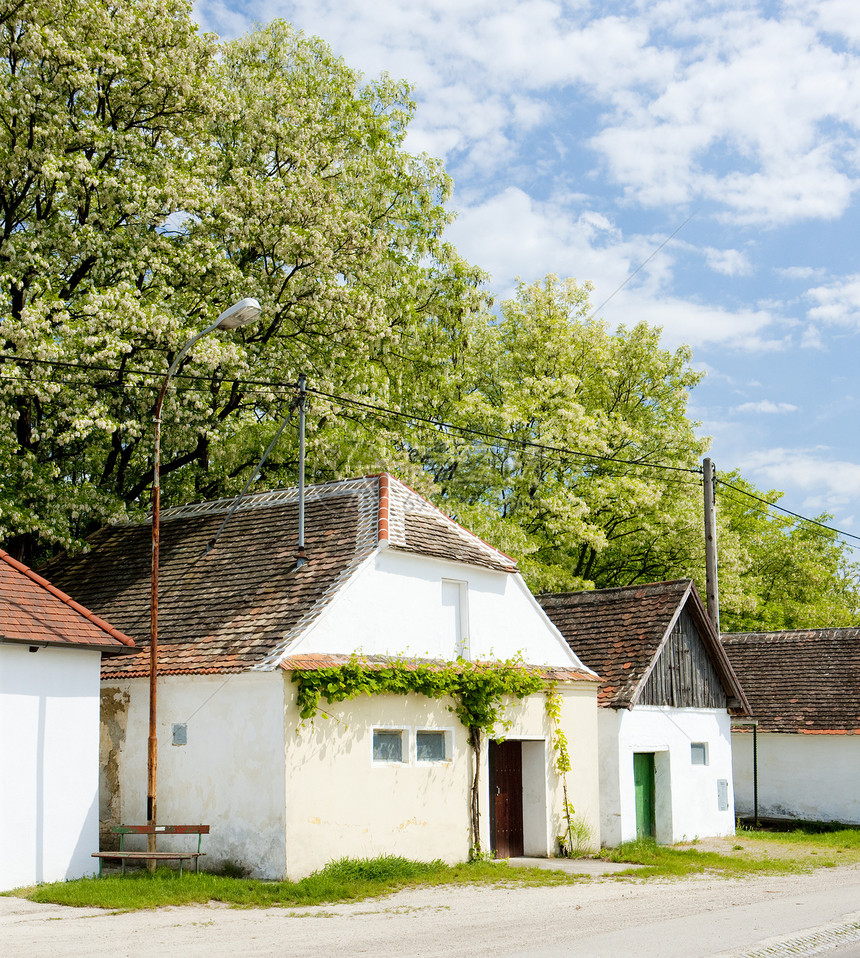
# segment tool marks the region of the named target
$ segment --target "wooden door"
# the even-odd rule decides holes
[[[636,815],[636,838],[655,837],[655,784],[654,753],[634,753],[634,780]]]
[[[523,835],[522,752],[521,742],[517,741],[489,742],[490,817],[491,845],[497,858],[522,857],[524,848]]]

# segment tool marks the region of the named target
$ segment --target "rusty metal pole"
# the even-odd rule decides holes
[[[157,688],[158,666],[158,613],[160,514],[160,463],[161,417],[163,404],[170,381],[186,354],[198,340],[217,328],[234,329],[253,321],[260,316],[260,306],[256,299],[246,298],[223,311],[213,323],[192,337],[180,350],[171,364],[160,389],[154,412],[154,450],[153,459],[151,549],[150,656],[149,681],[149,724],[147,748],[147,824],[153,826],[157,825]],[[147,852],[157,851],[157,839],[154,833],[147,836]],[[155,861],[147,864],[151,871],[155,869]]]
[[[157,678],[158,656],[158,592],[160,513],[160,449],[161,415],[164,398],[175,364],[170,369],[161,387],[154,414],[154,445],[152,490],[151,565],[150,643],[149,712],[149,723],[147,757],[147,824],[154,827],[157,823]],[[154,853],[157,849],[156,834],[147,835],[147,851]],[[155,861],[147,864],[154,871]]]

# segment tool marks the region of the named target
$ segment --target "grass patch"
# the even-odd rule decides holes
[[[720,839],[704,839],[702,848],[697,841],[692,847],[678,846],[670,847],[656,845],[652,839],[626,843],[616,849],[604,850],[602,857],[611,861],[635,863],[646,866],[631,873],[641,877],[682,877],[686,875],[706,873],[728,877],[773,873],[799,872],[860,862],[860,830],[847,828],[824,832],[814,828],[798,827],[791,831],[739,830],[736,836]]]
[[[617,873],[616,877],[680,877],[705,873],[733,877],[762,873],[783,873],[801,870],[802,866],[796,860],[783,858],[776,859],[745,855],[742,848],[733,848],[730,853],[659,845],[652,839],[637,839],[613,849],[604,849],[600,857],[604,860],[621,863],[627,862],[644,866],[638,869]]]
[[[153,908],[169,905],[207,904],[214,901],[237,907],[292,907],[355,901],[381,896],[409,886],[463,884],[546,885],[570,884],[584,880],[582,876],[538,869],[512,868],[505,863],[482,862],[448,866],[440,861],[418,862],[395,856],[384,856],[376,859],[341,859],[299,881],[265,881],[205,873],[182,873],[164,867],[151,874],[144,870],[120,875],[81,879],[41,885],[34,888],[17,890],[16,894],[36,902],[82,907],[95,907],[121,911]]]

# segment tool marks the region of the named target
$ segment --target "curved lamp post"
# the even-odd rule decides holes
[[[214,323],[195,335],[183,346],[170,366],[159,393],[154,414],[155,429],[152,494],[152,555],[151,578],[150,653],[149,721],[147,776],[147,824],[155,826],[157,819],[157,738],[156,732],[157,700],[158,614],[159,528],[160,524],[160,450],[161,410],[169,383],[184,357],[195,343],[204,336],[217,329],[234,329],[252,322],[259,317],[261,310],[259,302],[253,298],[244,298],[221,313]],[[148,851],[156,851],[155,834],[148,836]]]

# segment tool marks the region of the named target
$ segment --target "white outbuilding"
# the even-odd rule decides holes
[[[749,697],[753,722],[739,723],[733,730],[735,806],[738,816],[781,821],[810,821],[860,825],[860,628],[824,628],[794,631],[723,634],[724,648]]]
[[[568,797],[597,841],[599,816],[597,757],[597,676],[582,664],[525,586],[513,560],[473,535],[395,478],[386,474],[310,486],[304,498],[306,554],[297,555],[299,509],[297,489],[249,495],[230,515],[234,499],[165,509],[161,523],[158,715],[158,809],[160,823],[198,822],[210,825],[206,863],[234,862],[260,878],[299,878],[335,859],[393,854],[424,860],[463,861],[476,841],[500,855],[551,855],[564,828],[564,785],[553,756],[557,729],[565,732],[574,769],[567,777]],[[103,669],[102,699],[104,790],[102,827],[145,819],[150,526],[125,524],[108,527],[91,539],[89,553],[53,566],[50,574],[140,641],[141,653]],[[453,710],[454,700],[422,694],[373,694],[330,703],[324,696],[313,722],[301,720],[298,681],[345,665],[378,671],[388,666],[443,669],[458,661],[495,664],[511,660],[527,663],[561,699],[560,721],[552,718],[544,689],[507,705],[505,721],[478,749]],[[476,759],[480,823],[473,835],[471,808]]]
[[[96,870],[92,853],[98,850],[99,736],[99,676],[102,657],[130,651],[133,641],[5,552],[0,549],[0,729],[0,886],[0,890],[93,874]]]
[[[676,580],[620,588],[540,596],[541,604],[584,662],[601,676],[599,719],[601,842],[612,846],[639,837],[654,837],[658,843],[670,844],[699,837],[734,835],[731,716],[748,714],[748,703],[691,580]]]

